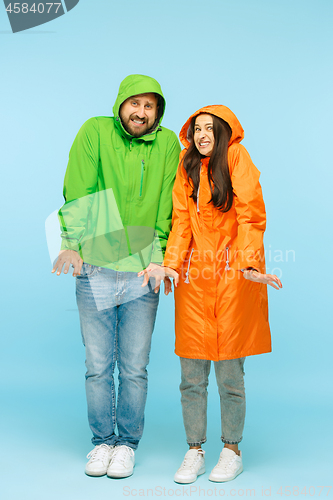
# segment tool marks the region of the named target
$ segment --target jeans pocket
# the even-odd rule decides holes
[[[90,277],[97,272],[98,268],[97,266],[86,264],[88,263],[83,263],[82,266],[80,273],[80,275],[77,275],[77,278],[81,279],[82,278],[88,278]]]

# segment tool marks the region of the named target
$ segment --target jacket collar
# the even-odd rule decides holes
[[[134,140],[141,140],[147,142],[151,142],[155,140],[158,131],[161,131],[162,129],[158,123],[156,127],[152,132],[151,132],[140,137],[135,137],[128,133],[124,128],[122,124],[121,120],[119,116],[118,115],[115,119],[116,128],[117,128],[121,135],[125,138],[130,142]]]

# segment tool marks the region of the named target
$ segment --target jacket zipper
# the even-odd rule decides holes
[[[199,184],[197,192],[197,212],[198,214],[200,210],[199,207],[199,199],[200,183],[200,179],[202,164],[200,165],[199,178]]]
[[[141,175],[140,190],[139,194],[140,198],[142,196],[143,180],[144,173],[145,169],[145,164],[144,160],[141,160]]]
[[[194,248],[192,248],[189,259],[186,275],[186,278],[184,282],[188,284],[190,283],[189,279],[189,275],[190,265],[191,260]]]
[[[131,152],[132,149],[132,138],[129,143],[129,148]]]
[[[229,261],[229,248],[227,245],[226,250],[226,264],[225,269],[226,271],[230,270]]]

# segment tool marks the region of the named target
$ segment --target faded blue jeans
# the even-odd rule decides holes
[[[95,446],[104,443],[111,445],[126,445],[136,450],[143,433],[144,414],[147,392],[147,368],[151,344],[151,338],[154,326],[159,298],[159,293],[154,293],[152,286],[141,287],[143,277],[138,278],[136,272],[119,272],[104,268],[89,265],[84,262],[80,275],[76,279],[76,292],[83,342],[86,349],[86,392],[89,424],[93,435],[92,442]],[[118,396],[116,401],[114,378],[115,363],[117,363],[119,374]]]
[[[198,446],[206,442],[207,416],[207,394],[208,378],[210,371],[211,361],[207,360],[180,358],[181,366],[181,382],[180,386],[183,417],[187,441],[190,446]],[[221,414],[222,442],[229,444],[238,444],[242,439],[242,435],[244,426],[245,416],[244,363],[245,358],[239,358],[230,360],[222,360],[214,363],[216,379],[220,396]]]

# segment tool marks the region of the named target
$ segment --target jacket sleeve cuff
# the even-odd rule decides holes
[[[62,238],[61,245],[61,250],[73,250],[79,253],[81,248],[79,242],[78,244],[77,240],[71,240],[66,238]]]
[[[153,249],[153,251],[151,257],[151,263],[162,265],[163,263],[163,257],[164,259],[163,250],[161,249]]]
[[[246,270],[248,268],[252,268],[256,270],[262,269],[262,264],[261,264],[263,256],[261,251],[252,249],[243,250],[238,248],[232,256],[232,260],[234,260],[237,269],[240,271]]]
[[[152,251],[151,255],[150,262],[155,264],[162,265],[164,257],[165,250],[165,246],[163,249],[163,243],[166,247],[166,242],[165,242],[156,235],[153,241],[152,247]]]
[[[182,264],[186,258],[191,241],[186,238],[181,238],[183,237],[177,235],[173,235],[172,239],[168,245],[166,251],[164,260],[163,265],[171,268],[178,271],[181,268]]]
[[[245,272],[243,271],[255,271],[259,272],[258,268],[252,267],[246,267],[239,270],[243,273]]]

